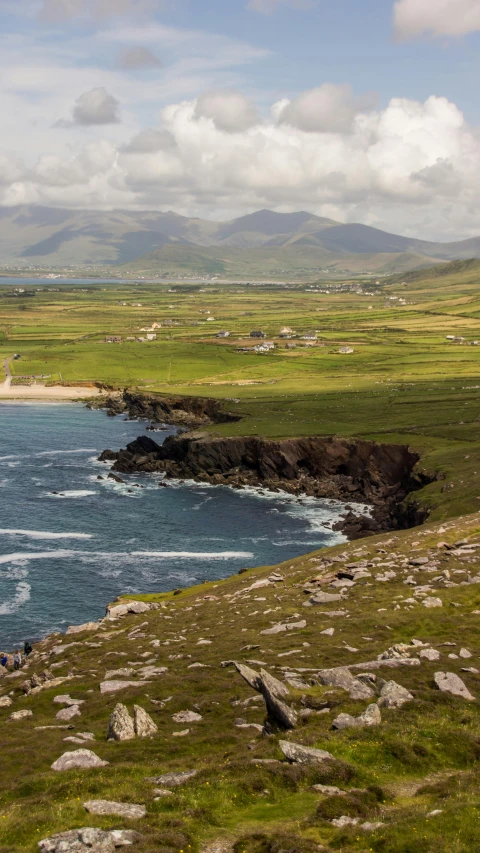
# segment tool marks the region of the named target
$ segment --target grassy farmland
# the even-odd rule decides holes
[[[6,287],[0,289],[0,361],[18,352],[22,358],[11,363],[15,384],[25,382],[22,376],[46,376],[48,382],[81,383],[100,382],[115,388],[134,387],[150,392],[213,396],[228,401],[228,408],[243,415],[240,422],[215,428],[225,434],[256,434],[275,437],[315,434],[334,434],[408,443],[421,452],[425,467],[443,472],[444,479],[426,488],[423,498],[437,518],[476,510],[480,483],[480,411],[478,390],[480,385],[480,347],[470,345],[480,337],[480,262],[459,262],[425,273],[393,278],[380,286],[365,283],[363,294],[324,285],[260,286],[121,284],[34,290],[34,296],[12,295]],[[262,329],[276,347],[271,353],[237,352],[258,342],[248,338],[253,329]],[[137,342],[154,323],[159,324],[154,342]],[[279,339],[279,330],[286,325],[296,334],[289,340]],[[311,346],[301,338],[313,330],[318,340]],[[104,343],[107,335],[121,335],[121,344]],[[216,339],[220,330],[230,331],[230,338]],[[338,352],[345,345],[355,350],[348,355]],[[447,340],[447,335],[465,339],[460,344]]]

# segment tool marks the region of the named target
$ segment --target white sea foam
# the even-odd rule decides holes
[[[0,555],[0,564],[7,564],[11,563],[18,564],[24,564],[32,560],[55,559],[71,558],[76,556],[77,552],[70,550],[64,550],[60,549],[55,551],[37,552],[17,552],[4,555]]]
[[[16,613],[20,608],[24,604],[30,599],[30,592],[31,588],[29,584],[25,582],[20,582],[17,586],[15,596],[11,599],[0,604],[0,615],[7,615]]]
[[[59,499],[77,499],[94,495],[99,494],[95,491],[91,490],[69,490],[67,491],[59,492],[58,494],[48,493],[43,494],[44,497]]]
[[[90,534],[64,532],[60,533],[39,531],[16,529],[0,529],[0,535],[21,536],[38,540],[50,540],[73,539],[90,539],[94,537]]]
[[[77,454],[90,453],[97,452],[95,448],[78,448],[80,449],[64,450],[59,450],[45,451],[35,454],[36,457],[40,457],[62,455],[70,455]]]
[[[132,552],[132,556],[159,559],[173,559],[180,558],[187,559],[210,560],[243,559],[253,559],[253,552],[234,551],[214,552],[213,553],[207,552],[171,551],[139,551],[137,552]]]

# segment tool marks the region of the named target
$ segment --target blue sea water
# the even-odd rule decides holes
[[[120,593],[163,591],[233,574],[243,567],[270,565],[342,540],[325,525],[337,519],[344,507],[339,503],[240,490],[189,483],[173,483],[167,488],[159,488],[160,476],[125,477],[125,486],[106,479],[109,467],[96,460],[103,448],[119,449],[144,432],[148,424],[107,417],[103,411],[90,411],[80,404],[37,404],[1,403],[0,408],[0,649],[13,647],[25,639],[38,639],[45,634],[103,616],[106,604]],[[159,443],[172,430],[153,435]]]

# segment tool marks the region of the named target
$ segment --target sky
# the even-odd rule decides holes
[[[477,93],[480,70],[480,0],[54,0],[0,0],[0,206],[31,204],[71,208],[172,210],[183,215],[223,220],[264,208],[287,212],[303,209],[344,222],[360,222],[393,232],[436,240],[457,240],[480,234],[480,104]]]

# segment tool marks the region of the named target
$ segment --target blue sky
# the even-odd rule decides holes
[[[344,221],[362,221],[391,230],[450,240],[479,233],[480,111],[475,85],[480,71],[480,0],[265,0],[74,0],[0,0],[0,107],[3,117],[0,144],[0,204],[35,203],[84,207],[172,208],[184,214],[224,218],[266,206],[281,210],[306,209]]]

